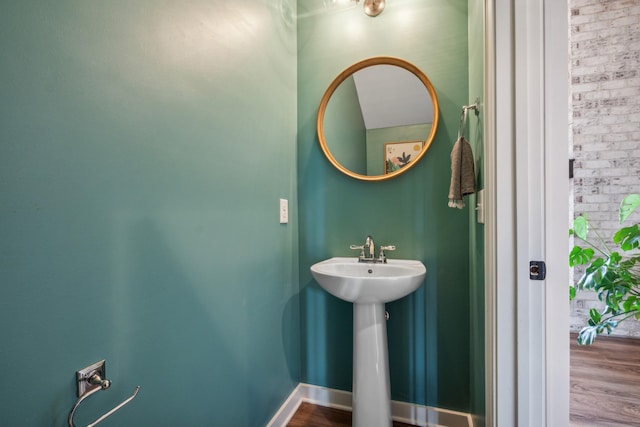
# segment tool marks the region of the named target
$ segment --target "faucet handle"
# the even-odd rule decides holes
[[[391,245],[383,246],[381,245],[379,249],[380,249],[379,256],[379,261],[382,262],[386,263],[387,261],[384,251],[392,251],[396,250],[396,246],[395,245]]]
[[[353,250],[360,250],[360,256],[361,258],[364,257],[364,253],[365,247],[364,245],[352,245],[354,244],[350,245],[350,249]]]

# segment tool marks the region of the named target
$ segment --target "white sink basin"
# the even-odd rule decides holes
[[[426,273],[426,269],[422,262],[415,260],[389,259],[386,263],[360,263],[356,257],[335,257],[317,263],[310,267],[313,276],[323,289],[335,296],[343,300],[355,303],[385,303],[399,299],[413,292],[421,285]]]
[[[353,329],[354,341],[353,362],[352,425],[356,427],[392,427],[385,307],[385,303],[401,298],[416,290],[422,283],[426,273],[426,267],[420,261],[412,260],[389,259],[386,263],[360,263],[357,258],[336,257],[314,264],[311,268],[312,275],[324,290],[341,299],[354,303],[354,316]]]

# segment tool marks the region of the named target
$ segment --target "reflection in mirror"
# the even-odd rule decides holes
[[[438,116],[436,95],[427,77],[413,65],[399,59],[381,57],[369,59],[353,65],[338,76],[327,89],[320,105],[317,125],[320,144],[325,154],[332,164],[347,175],[364,180],[382,180],[396,176],[409,168],[425,154],[435,134]]]

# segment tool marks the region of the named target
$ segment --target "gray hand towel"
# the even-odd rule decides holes
[[[464,196],[475,193],[476,188],[474,164],[473,152],[471,146],[465,138],[461,135],[455,143],[451,153],[451,178],[449,194],[449,207],[453,207],[461,209],[465,206]]]

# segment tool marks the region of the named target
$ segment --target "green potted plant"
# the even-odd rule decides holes
[[[581,215],[575,219],[570,234],[586,244],[586,247],[575,246],[569,254],[569,266],[586,265],[584,273],[575,286],[570,286],[570,300],[575,299],[577,289],[596,292],[599,300],[605,305],[601,310],[594,308],[590,309],[588,324],[580,330],[577,340],[580,345],[591,345],[597,336],[604,333],[610,334],[620,323],[629,319],[640,320],[640,250],[640,229],[637,223],[627,227],[622,227],[613,235],[612,240],[615,247],[611,248],[594,229],[595,243],[590,237],[589,223],[586,217]],[[621,203],[619,211],[619,221],[621,225],[640,204],[640,194],[632,194],[625,197]]]

